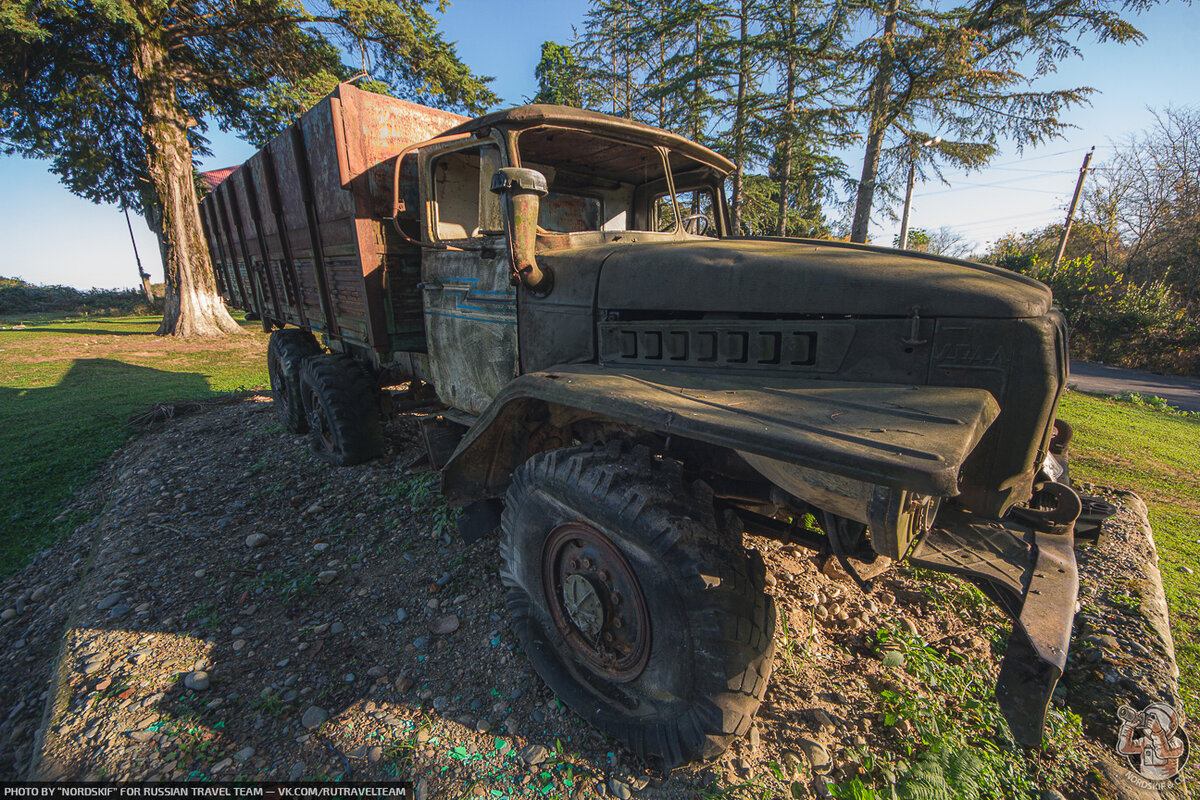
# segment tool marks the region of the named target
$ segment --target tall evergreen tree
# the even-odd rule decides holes
[[[756,131],[762,127],[761,111],[765,101],[760,87],[769,61],[764,57],[765,35],[765,17],[770,11],[760,0],[732,0],[715,9],[715,16],[724,22],[730,34],[710,43],[712,65],[717,84],[713,105],[717,128],[714,136],[717,149],[732,160],[736,166],[731,177],[730,207],[733,230],[740,230],[743,204],[743,183],[746,170],[767,154],[767,149]]]
[[[220,302],[197,211],[193,153],[204,152],[203,132],[210,120],[262,142],[289,120],[278,111],[281,100],[295,107],[352,74],[342,62],[337,45],[355,53],[382,84],[419,102],[480,112],[496,100],[485,79],[474,76],[440,35],[424,0],[330,0],[315,14],[293,0],[245,0],[236,4],[205,0],[57,0],[0,0],[0,138],[9,152],[52,160],[52,168],[74,192],[96,201],[114,201],[141,211],[160,240],[166,279],[166,305],[160,334],[215,335],[239,330]]]
[[[1067,126],[1060,114],[1084,102],[1092,89],[1076,88],[1039,91],[1032,88],[1034,81],[1053,72],[1059,60],[1079,54],[1078,41],[1084,35],[1123,43],[1140,41],[1144,36],[1118,14],[1123,10],[1136,11],[1154,4],[1154,0],[1028,0],[1018,3],[977,0],[946,9],[912,0],[864,0],[861,22],[875,21],[877,34],[862,40],[852,57],[868,78],[860,93],[860,108],[868,133],[852,228],[852,241],[866,242],[871,212],[879,187],[891,196],[889,180],[913,163],[921,174],[926,166],[940,176],[939,161],[961,168],[979,168],[997,153],[1000,139],[1012,140],[1019,150],[1054,138]],[[943,139],[936,148],[921,148],[919,144],[933,138],[933,131]]]
[[[644,67],[643,44],[653,40],[654,19],[648,16],[647,0],[598,0],[587,13],[583,35],[577,46],[577,59],[583,67],[583,106],[633,120],[642,104],[642,79]]]
[[[845,166],[834,153],[854,140],[847,94],[853,88],[855,73],[844,69],[850,18],[841,0],[784,0],[768,22],[768,52],[778,78],[778,86],[769,104],[763,136],[772,143],[771,174],[779,183],[776,235],[810,235],[824,225],[823,215],[812,213],[811,204],[833,197],[837,187],[844,180]],[[795,216],[787,209],[801,197],[800,205],[810,209],[799,218],[811,222],[798,231],[789,224]],[[812,227],[820,216],[820,227]]]
[[[718,104],[713,92],[721,85],[721,75],[729,73],[722,63],[729,46],[729,23],[727,15],[722,14],[722,0],[682,0],[666,7],[666,12],[657,22],[657,29],[652,33],[668,42],[669,54],[649,77],[652,85],[646,94],[651,100],[668,98],[672,101],[666,108],[665,121],[670,128],[700,143],[712,143],[713,137],[709,124]]]
[[[843,0],[600,0],[589,11],[586,32],[578,52],[591,90],[585,93],[585,104],[673,130],[717,149],[735,162],[730,203],[735,230],[758,229],[762,216],[756,210],[753,222],[742,226],[743,180],[748,172],[770,168],[765,180],[783,180],[784,189],[770,193],[781,206],[771,215],[778,225],[768,233],[788,234],[790,220],[799,219],[792,204],[812,192],[813,203],[830,196],[843,179],[844,166],[832,153],[853,137],[846,94],[853,75],[842,70],[850,21]],[[756,185],[755,203],[762,202],[762,182]]]
[[[581,85],[582,71],[571,47],[546,40],[541,47],[541,58],[535,69],[535,76],[538,82],[538,91],[533,99],[533,103],[545,103],[580,107],[582,103]]]

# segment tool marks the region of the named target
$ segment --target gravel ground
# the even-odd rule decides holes
[[[267,398],[253,397],[178,417],[127,445],[76,502],[95,517],[0,586],[0,778],[169,780],[414,779],[428,796],[697,797],[744,785],[802,798],[827,795],[823,784],[856,775],[865,751],[892,751],[912,730],[885,724],[878,695],[883,688],[918,688],[915,678],[883,661],[873,633],[880,625],[919,634],[941,654],[971,660],[995,674],[994,638],[904,570],[892,570],[869,598],[819,572],[803,550],[752,537],[747,543],[763,553],[780,616],[775,675],[755,726],[721,758],[663,775],[586,725],[552,696],[519,652],[504,608],[494,539],[466,547],[442,530],[434,476],[421,466],[415,420],[402,416],[388,424],[389,457],[361,467],[331,469],[277,423]],[[1098,758],[1113,747],[1102,724],[1080,746]],[[1068,797],[1091,797],[1086,769],[1058,786]],[[985,608],[971,613],[994,628],[1000,616]],[[1110,629],[1092,613],[1087,635]],[[1117,524],[1143,524],[1127,509]]]

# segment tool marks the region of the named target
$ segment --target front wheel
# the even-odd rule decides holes
[[[539,675],[582,719],[625,743],[640,756],[660,758],[668,767],[721,754],[735,737],[746,733],[764,694],[772,665],[775,607],[766,592],[763,559],[744,550],[735,518],[717,520],[710,492],[704,484],[685,485],[679,463],[613,447],[584,446],[544,452],[533,457],[515,471],[503,514],[502,577],[518,638]]]

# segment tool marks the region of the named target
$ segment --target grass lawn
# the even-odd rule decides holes
[[[8,574],[82,520],[60,516],[75,491],[91,479],[95,471],[133,432],[126,424],[130,416],[157,403],[196,399],[228,392],[267,387],[266,337],[254,322],[245,326],[250,335],[209,340],[181,340],[155,336],[159,317],[92,317],[57,319],[28,315],[21,319],[0,319],[0,327],[25,322],[25,329],[0,330],[0,487],[0,574]]]
[[[1071,445],[1072,478],[1136,491],[1146,502],[1160,557],[1160,568],[1171,615],[1172,632],[1179,662],[1181,689],[1186,705],[1194,715],[1200,695],[1200,575],[1183,569],[1200,570],[1200,418],[1175,415],[1070,391],[1061,403],[1058,415],[1072,424],[1076,433]]]

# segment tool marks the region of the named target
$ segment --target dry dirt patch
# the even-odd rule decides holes
[[[749,544],[763,552],[779,611],[776,671],[756,726],[720,760],[663,774],[639,762],[563,708],[526,663],[509,628],[492,539],[469,548],[437,532],[440,519],[428,498],[433,475],[406,467],[419,455],[413,422],[402,417],[389,426],[390,458],[357,468],[329,468],[278,425],[265,398],[254,398],[172,420],[124,448],[79,502],[99,512],[93,521],[4,584],[4,607],[16,612],[0,626],[1,777],[11,779],[37,774],[44,778],[158,780],[415,779],[429,796],[596,796],[695,797],[742,785],[788,791],[772,770],[795,780],[796,797],[818,796],[826,781],[854,776],[868,751],[896,751],[897,742],[917,743],[911,726],[885,724],[878,692],[919,686],[909,674],[883,664],[873,633],[881,625],[918,633],[939,652],[996,670],[995,643],[905,572],[894,572],[869,599],[818,573],[802,551],[755,537]],[[1061,784],[1070,796],[1087,796],[1083,771]],[[47,705],[45,737],[36,747],[32,737]],[[827,777],[813,777],[812,763],[833,760]],[[995,611],[982,607],[976,613],[995,622]],[[56,676],[49,671],[62,640]],[[1097,753],[1111,745],[1083,743]]]

